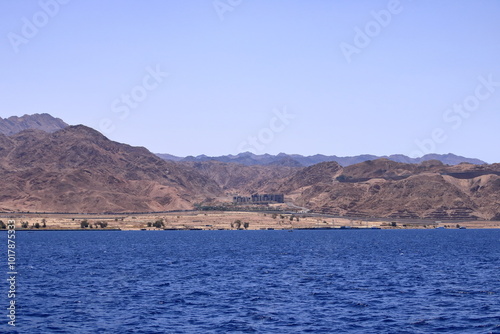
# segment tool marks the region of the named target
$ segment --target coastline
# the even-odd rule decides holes
[[[500,228],[500,221],[454,221],[404,220],[381,218],[362,219],[313,214],[278,213],[215,211],[206,212],[202,211],[156,214],[118,214],[112,215],[94,214],[70,214],[66,215],[58,214],[28,214],[24,213],[0,214],[0,221],[15,220],[16,231],[114,231],[143,230],[147,231],[212,230],[328,230],[405,229],[495,229]],[[81,227],[86,223],[88,227]],[[23,223],[27,228],[22,227]],[[44,223],[46,227],[42,227]]]

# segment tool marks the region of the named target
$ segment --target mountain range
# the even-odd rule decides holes
[[[287,203],[319,212],[348,217],[422,218],[435,220],[450,219],[489,219],[500,220],[500,164],[475,164],[464,162],[454,165],[434,159],[416,163],[398,162],[384,158],[359,162],[344,160],[344,165],[335,161],[325,161],[314,163],[312,159],[331,159],[325,156],[301,157],[296,155],[260,156],[246,153],[231,157],[242,159],[247,163],[218,161],[211,159],[191,159],[165,160],[142,147],[135,147],[112,141],[97,131],[83,125],[71,126],[37,115],[32,119],[25,115],[21,127],[32,125],[38,129],[27,129],[8,135],[0,133],[0,211],[75,212],[144,212],[191,209],[200,203],[214,205],[229,203],[234,194],[248,195],[255,193],[283,193]],[[9,131],[16,132],[21,126],[11,126]],[[447,159],[463,159],[448,154]],[[63,128],[54,131],[55,123]],[[359,156],[363,159],[374,156]]]
[[[333,161],[337,162],[342,166],[347,166],[371,160],[385,158],[397,162],[414,164],[432,160],[438,160],[449,165],[455,165],[464,162],[474,164],[485,164],[486,162],[473,158],[468,158],[451,154],[428,154],[418,158],[411,158],[407,156],[399,154],[387,156],[363,155],[344,157],[323,155],[319,154],[310,156],[306,156],[295,154],[289,154],[281,153],[277,155],[263,154],[259,155],[249,152],[246,152],[235,155],[228,155],[212,157],[204,155],[195,156],[179,157],[168,154],[157,154],[160,158],[171,161],[190,161],[194,162],[213,161],[242,164],[250,166],[257,165],[279,165],[293,167],[307,167],[319,163]]]

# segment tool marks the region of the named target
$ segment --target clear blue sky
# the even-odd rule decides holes
[[[488,162],[500,162],[498,147],[500,136],[500,0],[392,1],[197,0],[185,1],[153,0],[146,1],[50,0],[35,1],[0,0],[0,117],[47,112],[71,124],[85,124],[101,131],[112,140],[145,147],[156,153],[169,153],[182,156],[203,154],[212,155],[234,154],[249,150],[259,153],[280,153],[354,155],[366,153],[380,155],[396,154],[453,153],[482,159]],[[284,120],[276,117],[276,110],[290,114]]]

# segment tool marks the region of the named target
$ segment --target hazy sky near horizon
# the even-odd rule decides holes
[[[280,152],[310,155],[317,153],[342,156],[364,154],[403,154],[414,156],[430,153],[452,153],[500,163],[498,146],[500,139],[500,0],[397,1],[355,0],[344,1],[244,0],[139,1],[51,0],[30,1],[0,0],[0,117],[37,113],[49,113],[71,124],[82,124],[95,128],[113,140],[147,148],[153,152],[183,156],[236,154],[243,151],[276,154]]]

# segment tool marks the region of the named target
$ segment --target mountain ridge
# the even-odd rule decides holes
[[[62,120],[54,117],[46,113],[40,114],[34,114],[30,115],[26,114],[20,117],[16,116],[12,116],[5,119],[0,117],[0,133],[8,136],[13,135],[22,131],[31,129],[35,129],[40,130],[51,133],[60,130],[69,126],[69,125]]]
[[[290,154],[280,153],[276,155],[265,154],[257,155],[250,152],[246,152],[235,155],[227,155],[212,157],[204,155],[194,156],[180,157],[168,154],[158,154],[156,155],[165,160],[176,161],[189,161],[193,162],[212,161],[216,161],[228,163],[237,163],[249,166],[256,165],[271,165],[278,164],[293,167],[301,166],[308,167],[321,162],[335,161],[344,167],[362,162],[384,158],[397,162],[416,164],[426,161],[433,160],[438,160],[447,165],[456,165],[462,163],[468,163],[478,165],[486,164],[487,163],[479,159],[460,156],[451,153],[445,154],[428,154],[418,158],[411,158],[405,155],[399,154],[395,154],[388,156],[379,156],[367,154],[362,155],[341,157],[335,155],[330,156],[319,154],[309,156],[305,156],[297,154]]]

